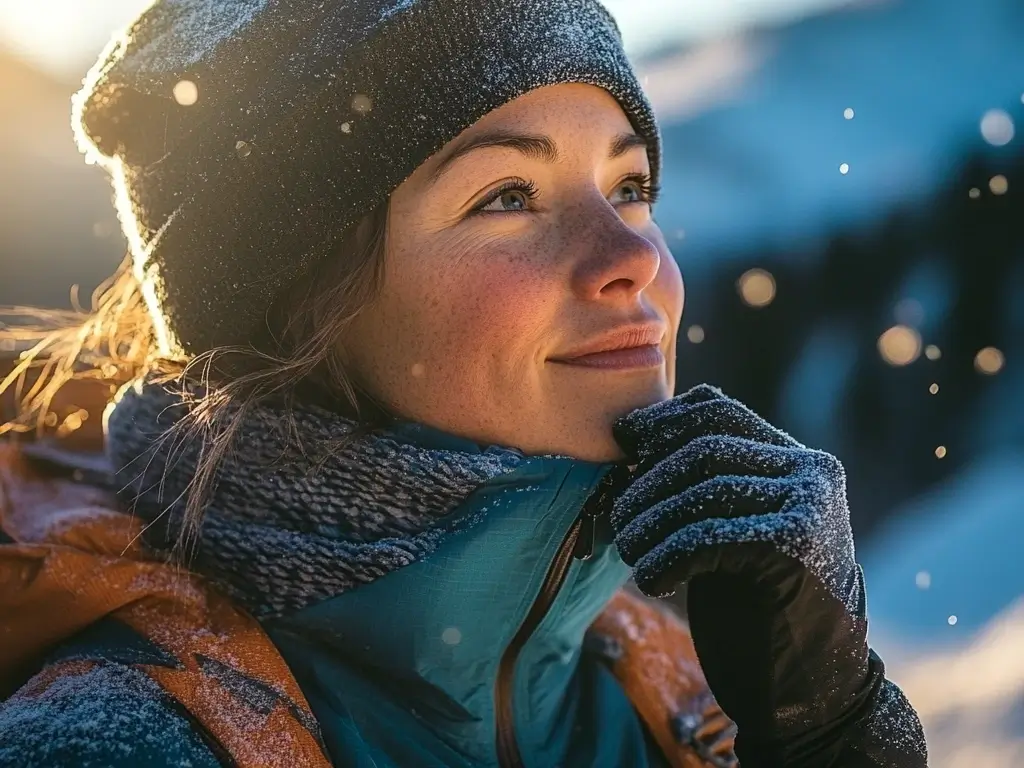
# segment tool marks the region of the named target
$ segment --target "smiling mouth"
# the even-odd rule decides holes
[[[666,329],[663,324],[652,318],[645,321],[622,325],[596,335],[562,353],[549,357],[549,361],[560,365],[586,369],[630,371],[659,368],[665,365],[665,355],[660,346],[666,335]]]
[[[647,344],[638,346],[596,352],[566,359],[554,359],[550,361],[560,365],[587,368],[611,370],[632,370],[656,368],[662,366],[665,361],[664,355],[659,345],[655,344]]]

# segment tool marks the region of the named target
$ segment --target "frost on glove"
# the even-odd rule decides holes
[[[922,768],[928,764],[923,732],[918,717],[898,687],[885,678],[883,662],[868,648],[863,574],[855,559],[843,466],[831,454],[807,448],[713,386],[701,385],[671,400],[633,412],[615,424],[614,435],[626,454],[638,464],[634,479],[616,501],[611,515],[618,549],[645,595],[665,596],[687,581],[691,629],[700,660],[717,701],[738,725],[736,751],[743,768]]]

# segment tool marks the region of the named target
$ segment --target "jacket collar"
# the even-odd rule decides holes
[[[566,723],[565,709],[579,692],[572,688],[586,630],[627,579],[628,572],[611,545],[609,531],[599,528],[591,557],[584,562],[572,554],[582,510],[612,466],[559,457],[526,457],[514,472],[490,480],[468,498],[453,515],[476,517],[478,522],[447,537],[429,557],[349,592],[264,624],[290,660],[300,652],[309,660],[310,648],[294,638],[315,638],[316,677],[348,674],[331,667],[356,670],[373,692],[354,701],[349,697],[333,706],[374,708],[398,696],[439,739],[457,752],[487,763],[505,732],[514,731],[516,746],[526,752],[558,739],[557,731]],[[403,425],[402,433],[426,446],[460,450],[482,450],[466,441],[420,425]],[[367,720],[379,720],[379,714],[366,713]]]

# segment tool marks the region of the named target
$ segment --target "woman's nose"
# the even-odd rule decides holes
[[[661,255],[655,244],[631,228],[606,201],[603,210],[591,213],[589,226],[580,228],[585,234],[586,242],[573,244],[580,256],[574,266],[572,277],[573,290],[581,299],[623,302],[630,302],[654,280],[659,270]]]

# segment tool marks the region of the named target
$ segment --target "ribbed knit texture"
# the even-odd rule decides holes
[[[476,519],[451,513],[480,485],[516,468],[523,456],[515,451],[495,448],[479,453],[427,449],[384,435],[369,435],[315,458],[308,454],[349,439],[356,425],[352,421],[317,407],[301,407],[291,413],[297,432],[288,434],[283,413],[266,405],[253,412],[237,435],[236,449],[222,465],[205,513],[191,569],[209,578],[258,617],[284,614],[366,583],[420,559],[434,550],[446,534],[472,526]],[[125,392],[108,420],[108,449],[121,499],[136,514],[149,523],[145,542],[158,552],[169,552],[181,532],[186,493],[196,473],[200,449],[197,442],[166,435],[190,408],[179,386],[141,382]]]
[[[192,354],[229,344],[258,343],[268,309],[295,279],[324,258],[347,258],[336,246],[342,234],[383,201],[424,161],[484,115],[534,88],[560,83],[589,83],[610,91],[648,145],[653,177],[657,182],[660,158],[659,136],[652,110],[624,53],[616,24],[596,0],[158,0],[108,46],[75,98],[73,121],[80,148],[112,174],[122,224],[164,338],[171,346]],[[197,99],[175,100],[175,86],[185,80]]]

